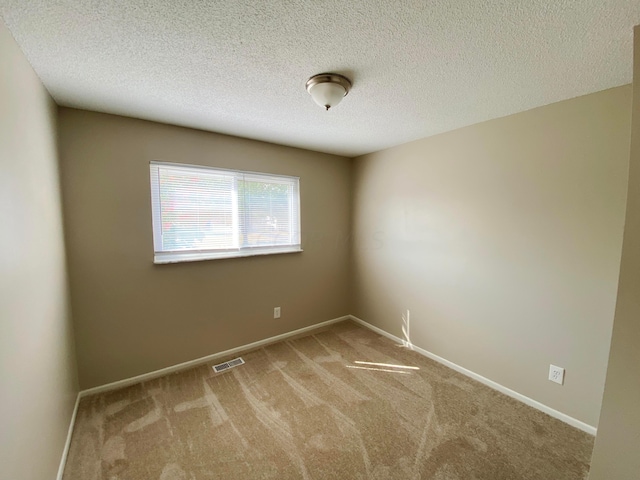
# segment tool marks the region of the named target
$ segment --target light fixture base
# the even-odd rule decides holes
[[[306,90],[309,92],[311,88],[315,85],[322,83],[335,83],[342,86],[345,90],[345,96],[348,94],[352,86],[351,81],[346,77],[342,75],[333,73],[322,73],[310,77],[306,83]]]

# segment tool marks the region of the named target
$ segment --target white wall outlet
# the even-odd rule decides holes
[[[273,318],[276,319],[281,317],[281,307],[275,307],[274,310]]]
[[[565,369],[551,364],[550,366],[549,373],[549,380],[558,384],[563,385],[564,381],[564,379]]]

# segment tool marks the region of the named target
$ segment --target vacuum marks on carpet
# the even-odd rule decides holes
[[[556,480],[586,479],[593,441],[591,436],[428,359],[348,320],[309,336],[272,345],[243,354],[246,364],[217,375],[206,365],[81,400],[63,480],[131,480],[288,479],[509,480],[523,479]]]

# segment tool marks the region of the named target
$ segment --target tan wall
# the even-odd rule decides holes
[[[637,480],[640,476],[640,205],[640,91],[634,87],[632,135],[626,218],[617,302],[605,389],[599,427],[592,460],[590,480]],[[634,33],[634,85],[640,84],[640,27],[636,27]]]
[[[56,107],[2,21],[0,19],[0,56],[2,63],[0,70],[0,467],[0,477],[15,480],[54,479],[57,473],[77,392],[76,368],[69,311],[56,147]]]
[[[354,159],[353,184],[354,191],[353,314],[400,337],[403,309],[411,309],[410,335],[412,343],[590,425],[597,425],[606,369],[616,293],[622,237],[629,147],[631,87],[625,86],[475,125]],[[564,387],[547,380],[549,363],[567,368]]]
[[[128,118],[63,108],[59,118],[63,195],[81,387],[86,388],[148,372],[348,314],[348,252],[350,159]],[[303,253],[161,265],[153,265],[153,252],[149,173],[151,159],[300,176]],[[273,307],[282,307],[282,318],[273,320]]]

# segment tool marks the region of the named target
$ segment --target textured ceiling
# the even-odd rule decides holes
[[[142,118],[349,156],[366,153],[474,123],[631,82],[632,76],[632,26],[640,22],[640,0],[406,0],[229,0],[225,1],[167,0],[0,0],[0,14],[55,100],[62,105]],[[326,113],[314,103],[304,88],[308,76],[327,71],[341,73],[353,79],[353,89],[337,108]]]

